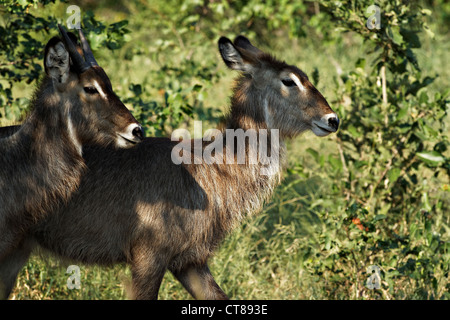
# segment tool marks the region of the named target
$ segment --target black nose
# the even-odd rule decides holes
[[[144,134],[143,129],[139,126],[137,127],[135,127],[132,132],[133,136],[134,136],[140,139],[141,140],[145,139],[144,138]]]
[[[328,120],[328,124],[329,126],[337,131],[339,126],[339,121],[338,117],[333,117]]]

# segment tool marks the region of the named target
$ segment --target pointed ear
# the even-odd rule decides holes
[[[243,49],[255,55],[258,55],[263,53],[261,50],[252,45],[248,38],[244,37],[246,36],[239,35],[239,36],[235,38],[234,43],[235,46],[241,49]]]
[[[53,37],[47,44],[45,48],[44,65],[46,74],[56,81],[56,83],[61,84],[65,84],[69,78],[70,68],[70,61],[69,54],[64,45],[62,41],[57,37]]]
[[[218,42],[219,48],[222,58],[227,66],[231,69],[251,73],[257,63],[256,59],[250,51],[241,50],[234,45],[229,39],[225,37],[221,37]]]

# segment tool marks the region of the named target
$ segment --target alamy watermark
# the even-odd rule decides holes
[[[367,274],[370,274],[366,281],[366,287],[371,290],[376,289],[380,289],[381,287],[381,276],[380,269],[377,265],[372,265],[367,268]]]
[[[71,265],[66,269],[66,274],[71,274],[67,280],[67,285],[68,289],[72,290],[75,289],[80,289],[81,287],[81,276],[80,267],[76,265]]]
[[[70,29],[81,29],[81,11],[79,6],[75,5],[70,5],[69,7],[68,5],[66,12],[67,14],[71,14],[67,20],[66,21],[67,27]]]
[[[381,20],[380,7],[376,5],[371,5],[366,9],[366,13],[371,15],[367,20],[366,24],[367,28],[371,30],[376,29],[378,30],[381,29]]]
[[[173,164],[200,164],[204,163],[209,164],[238,164],[261,165],[260,174],[270,176],[279,172],[280,142],[278,129],[249,129],[244,131],[243,129],[226,129],[224,132],[217,129],[211,129],[207,130],[202,138],[192,139],[189,131],[185,129],[176,129],[171,136],[171,141],[180,141],[172,150],[171,157]],[[202,121],[194,121],[194,137],[202,135]],[[209,142],[204,148],[203,142]]]

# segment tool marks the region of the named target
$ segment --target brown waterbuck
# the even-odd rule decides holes
[[[77,49],[75,35],[69,34],[60,26],[62,38],[54,37],[46,44],[44,62],[46,74],[39,84],[32,101],[32,110],[18,131],[11,136],[0,139],[0,260],[18,245],[24,232],[33,224],[43,218],[61,202],[66,202],[72,193],[78,188],[81,177],[86,168],[82,153],[82,146],[86,144],[101,145],[105,146],[111,144],[123,148],[132,146],[141,141],[143,136],[141,127],[125,106],[113,92],[110,81],[105,73],[95,60],[83,33],[79,31],[82,47]],[[6,285],[0,282],[0,289]]]
[[[242,151],[247,155],[258,149],[264,135],[268,153],[283,162],[286,152],[283,140],[310,129],[320,137],[337,131],[339,120],[322,95],[309,81],[307,76],[298,68],[279,61],[253,46],[246,37],[238,36],[234,42],[222,37],[219,41],[219,50],[226,65],[231,69],[240,71],[231,101],[231,108],[223,132],[252,132],[257,135],[252,144],[249,134],[236,146],[238,136],[222,135],[215,131],[214,141],[193,140],[173,141],[167,138],[148,138],[134,148],[125,151],[93,147],[85,148],[84,156],[90,172],[83,177],[80,188],[67,205],[59,208],[33,229],[27,240],[0,265],[0,276],[5,283],[13,283],[18,273],[36,244],[56,255],[76,262],[104,265],[127,263],[131,265],[133,297],[139,299],[156,299],[165,272],[169,269],[195,299],[226,299],[227,295],[220,289],[210,272],[207,262],[227,234],[245,218],[259,211],[280,180],[282,166],[276,161],[250,162],[248,157],[240,163],[237,159]],[[187,152],[193,143],[194,149],[185,160],[178,163],[178,151]],[[217,159],[221,157],[225,161],[205,161],[206,152]],[[262,168],[268,169],[263,175]],[[209,149],[214,144],[213,152]]]

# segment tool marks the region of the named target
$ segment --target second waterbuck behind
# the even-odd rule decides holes
[[[131,264],[133,296],[138,299],[156,299],[165,272],[169,269],[193,297],[200,299],[226,299],[227,295],[219,288],[206,263],[227,234],[247,217],[260,211],[265,200],[269,198],[280,179],[286,151],[283,141],[311,129],[317,136],[325,136],[338,130],[339,119],[322,95],[310,82],[305,74],[298,68],[280,61],[254,47],[247,38],[240,36],[233,42],[226,38],[219,39],[219,51],[228,68],[240,71],[231,100],[231,106],[223,133],[230,131],[255,132],[257,139],[245,139],[240,147],[236,138],[216,133],[214,141],[198,141],[185,140],[179,143],[166,138],[147,138],[139,145],[125,152],[108,148],[85,148],[85,155],[89,173],[84,177],[79,191],[67,205],[54,212],[34,230],[27,243],[13,253],[0,269],[0,274],[14,279],[32,250],[35,243],[55,254],[81,263],[107,265],[125,262]],[[264,135],[268,155],[276,155],[279,161],[260,163],[250,162],[248,156],[243,162],[235,161],[243,151],[247,156],[258,149]],[[183,144],[183,153],[193,146],[202,150],[193,150],[188,155],[191,161],[173,162],[173,150]],[[221,155],[222,162],[207,161],[203,155],[215,144],[214,156]]]

